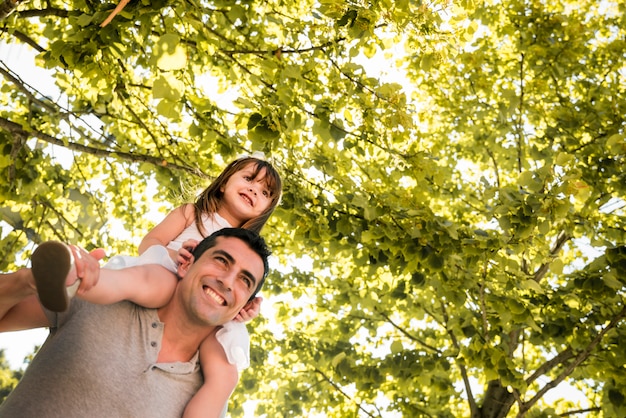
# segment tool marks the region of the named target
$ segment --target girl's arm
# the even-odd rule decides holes
[[[78,290],[77,296],[92,303],[103,304],[110,304],[125,300],[130,301],[147,308],[159,308],[166,304],[174,293],[177,281],[176,275],[160,265],[154,264],[146,264],[117,270],[109,269],[101,269],[98,282],[87,291]]]
[[[157,245],[166,246],[183,232],[185,228],[194,222],[194,206],[191,204],[185,204],[173,210],[143,238],[138,248],[139,255],[145,252],[150,246]],[[174,255],[174,260],[176,260]]]
[[[204,383],[188,403],[184,412],[183,418],[216,418],[221,417],[227,405],[228,400],[238,382],[238,372],[236,366],[228,362],[226,355],[221,345],[217,340],[215,332],[202,342],[200,349],[200,361],[202,370],[204,377]]]
[[[147,264],[138,266],[115,270],[111,269],[100,269],[100,277],[96,285],[88,289],[79,288],[77,296],[92,303],[103,304],[110,304],[125,300],[130,301],[147,308],[159,308],[166,304],[173,294],[177,280],[175,275],[162,266],[155,264]],[[163,221],[153,228],[144,238],[139,247],[140,254],[153,245],[167,246],[169,242],[177,237],[186,227],[188,222],[193,220],[194,206],[188,204],[176,208],[165,217]],[[176,256],[177,252],[170,252],[170,256]]]

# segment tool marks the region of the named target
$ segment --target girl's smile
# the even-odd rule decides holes
[[[259,216],[270,207],[272,200],[272,193],[267,183],[265,168],[255,175],[255,165],[252,163],[233,174],[222,188],[223,197],[221,206],[218,210],[218,214],[228,221],[233,227],[238,227],[248,220]]]

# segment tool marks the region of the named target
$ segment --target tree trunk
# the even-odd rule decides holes
[[[505,418],[514,402],[513,394],[508,391],[499,381],[495,380],[489,382],[481,410],[480,418]]]

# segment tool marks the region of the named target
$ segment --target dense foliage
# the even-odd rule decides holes
[[[0,349],[0,405],[11,391],[17,384],[22,375],[22,370],[11,370],[6,358],[4,351]]]
[[[253,366],[245,372],[229,407],[234,416],[240,415],[247,400],[258,416],[422,416],[455,417],[553,416],[585,409],[590,417],[626,416],[626,351],[618,344],[626,338],[625,128],[626,102],[626,7],[622,1],[516,0],[473,2],[386,0],[255,1],[235,0],[132,1],[106,27],[99,26],[116,4],[87,0],[5,1],[0,8],[0,41],[37,50],[37,65],[51,71],[58,94],[49,98],[25,80],[15,62],[0,62],[1,229],[0,270],[24,266],[34,244],[51,238],[130,254],[153,221],[146,214],[154,207],[169,209],[192,196],[238,154],[263,150],[283,174],[286,186],[282,204],[263,232],[274,250],[276,270],[269,279],[262,316],[251,323]],[[576,387],[580,396],[545,402],[558,384]],[[130,234],[114,233],[119,225]]]

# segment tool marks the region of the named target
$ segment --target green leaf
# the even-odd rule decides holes
[[[522,282],[521,281],[521,286],[523,289],[530,290],[537,293],[544,293],[544,291],[542,287],[535,280],[529,279]]]
[[[92,15],[82,14],[76,19],[76,23],[80,26],[83,27],[87,26],[92,23],[93,19],[93,17]]]
[[[616,278],[614,273],[610,272],[608,272],[602,276],[602,280],[606,286],[607,286],[615,290],[619,290],[623,289],[624,286],[625,285]]]
[[[345,360],[346,356],[347,356],[345,352],[341,352],[334,357],[331,363],[332,363],[333,367],[337,367],[338,364]]]
[[[187,56],[184,48],[180,43],[180,38],[177,34],[169,33],[160,37],[155,47],[154,56],[156,59],[156,64],[161,70],[165,71],[178,70],[184,68],[187,62]]]
[[[519,315],[525,312],[526,309],[524,305],[516,300],[510,298],[507,302],[507,306],[511,313],[515,315]]]
[[[563,262],[560,258],[556,258],[558,259],[555,259],[551,262],[549,267],[551,272],[558,275],[562,274],[564,266]]]
[[[390,348],[392,353],[394,354],[401,353],[404,349],[402,342],[398,340],[394,340],[391,345]]]
[[[167,99],[162,99],[158,104],[156,109],[159,114],[164,117],[174,120],[178,120],[180,117],[180,105]]]
[[[153,86],[153,98],[158,99],[162,98],[172,102],[174,102],[182,98],[185,86],[181,81],[170,75],[161,75],[155,79]]]

